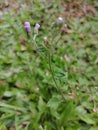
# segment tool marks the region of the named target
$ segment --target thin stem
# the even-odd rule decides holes
[[[65,100],[65,98],[58,85],[55,78],[53,70],[51,64],[51,55],[49,51],[49,66],[52,77],[56,87],[57,91],[59,91],[60,92],[63,99]]]
[[[50,52],[48,48],[44,46],[46,49],[48,53],[49,58],[48,56],[49,67],[52,77],[53,80],[55,84],[55,86],[58,92],[60,92],[61,95],[64,100],[66,100],[63,93],[61,91],[56,81],[53,70],[51,64],[52,66],[51,61],[51,56]],[[37,49],[38,48],[36,43],[36,39],[37,35],[35,35],[33,40],[34,40],[36,48]],[[43,55],[39,52],[41,55],[42,57]],[[46,58],[46,55],[45,56]]]
[[[36,37],[39,35],[36,35],[38,34],[34,35],[33,41],[34,41],[35,48],[38,50],[38,46],[36,42]],[[43,55],[38,51],[39,52],[42,57],[46,58],[46,55]],[[46,50],[48,49],[44,46]]]
[[[30,33],[26,31],[27,37],[27,39],[30,39]]]

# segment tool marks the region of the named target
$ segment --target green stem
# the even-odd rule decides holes
[[[62,98],[65,100],[65,98],[58,85],[55,78],[53,70],[51,64],[51,55],[49,51],[49,68],[54,82],[56,87],[57,91],[61,93]]]
[[[58,92],[60,92],[61,95],[65,102],[65,100],[66,100],[63,93],[62,92],[59,87],[56,81],[52,67],[51,62],[51,56],[50,52],[48,48],[44,46],[46,49],[49,55],[49,61],[48,59],[49,64],[49,68],[52,76],[52,78],[55,84],[55,86]],[[38,48],[36,43],[36,39],[37,35],[35,35],[33,40],[34,40],[36,48],[37,49]],[[42,57],[44,56],[39,52]],[[43,58],[46,58],[46,54],[45,57]]]

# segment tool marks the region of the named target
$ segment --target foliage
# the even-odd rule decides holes
[[[80,2],[86,14],[83,15],[83,11],[80,7],[78,2],[74,1],[63,1],[55,0],[50,2],[50,0],[35,0],[25,1],[21,0],[16,2],[8,1],[8,3],[1,2],[0,7],[1,7],[0,16],[1,14],[0,21],[0,72],[0,130],[57,130],[98,130],[98,50],[98,33],[97,29],[98,25],[98,19],[97,12],[95,15],[95,8],[98,9],[98,4],[97,0],[93,2],[89,0],[83,3]],[[24,21],[29,21],[31,25],[31,32],[28,38],[24,25]],[[37,37],[35,37],[34,29],[35,23],[39,23],[41,26],[39,30]],[[62,16],[64,20],[63,23],[57,23],[57,17]],[[66,17],[65,6],[67,10],[67,6],[71,7],[69,12],[70,16]],[[63,24],[67,24],[67,28],[64,32],[62,29]],[[71,12],[78,13],[74,16]],[[90,9],[87,13],[86,7]]]

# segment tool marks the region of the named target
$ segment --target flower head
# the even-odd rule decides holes
[[[40,26],[38,23],[36,23],[34,28],[35,30],[39,30]]]
[[[58,23],[62,23],[63,22],[63,18],[62,17],[58,17],[57,21]]]
[[[46,41],[47,41],[48,38],[46,36],[43,38],[45,42]]]
[[[25,22],[24,25],[27,32],[30,32],[31,30],[30,23],[29,22]]]
[[[34,28],[34,32],[37,33],[38,33],[39,27],[40,29],[40,24],[36,23]]]
[[[65,31],[67,29],[67,25],[65,23],[62,27],[62,31]]]

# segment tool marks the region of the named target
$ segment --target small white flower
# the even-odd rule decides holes
[[[63,18],[62,17],[58,17],[57,21],[58,23],[62,23],[63,22]]]
[[[47,41],[48,38],[46,36],[43,38],[45,42],[46,41]]]

